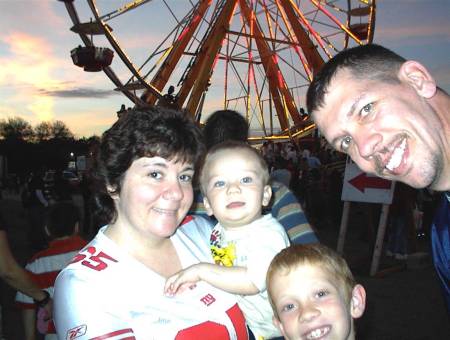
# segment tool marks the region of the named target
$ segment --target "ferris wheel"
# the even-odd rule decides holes
[[[315,128],[303,109],[307,87],[320,66],[338,52],[349,47],[372,42],[375,25],[375,0],[138,0],[134,1],[108,0],[59,0],[64,2],[73,23],[71,30],[79,35],[85,46],[71,51],[74,62],[88,71],[103,70],[121,92],[136,105],[167,105],[185,109],[200,122],[213,111],[227,108],[241,112],[249,121],[251,134],[260,138],[273,138],[299,136]],[[94,63],[85,65],[81,59],[87,52]]]

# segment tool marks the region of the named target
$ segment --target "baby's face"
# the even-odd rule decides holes
[[[213,214],[216,218],[225,228],[242,226],[252,222],[261,216],[262,205],[268,205],[271,195],[271,191],[270,186],[263,183],[263,171],[257,157],[250,151],[243,149],[235,149],[231,150],[222,150],[212,155],[208,160],[207,167],[203,170],[205,174],[202,185],[206,192],[205,202],[205,206],[209,214]]]
[[[355,338],[352,317],[361,316],[354,314],[352,303],[353,297],[350,302],[344,297],[344,293],[337,282],[325,271],[312,265],[302,265],[285,275],[281,273],[273,278],[271,293],[272,298],[275,304],[279,319],[274,318],[274,322],[287,340],[307,340],[321,339],[350,340]]]

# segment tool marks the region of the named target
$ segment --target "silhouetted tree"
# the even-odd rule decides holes
[[[64,122],[57,120],[51,125],[52,137],[56,139],[73,139],[74,137],[73,133],[67,127]]]
[[[35,135],[36,140],[39,142],[52,138],[52,127],[50,123],[48,122],[42,122],[37,125],[36,125],[34,129]]]
[[[33,130],[30,124],[22,118],[18,117],[11,117],[6,120],[0,120],[0,135],[5,139],[23,140],[25,141],[33,139],[34,134]]]

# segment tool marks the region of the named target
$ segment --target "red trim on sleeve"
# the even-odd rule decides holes
[[[119,335],[124,335],[128,337],[118,338],[117,339],[125,340],[130,339],[128,340],[133,340],[136,338],[132,335],[134,334],[132,329],[130,328],[127,329],[118,330],[113,332],[112,332],[93,338],[89,339],[92,340],[101,340],[110,339]]]

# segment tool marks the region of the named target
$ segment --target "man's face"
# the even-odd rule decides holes
[[[416,188],[428,187],[435,188],[439,187],[446,158],[441,121],[426,99],[409,83],[403,82],[396,84],[372,80],[362,80],[355,77],[347,70],[340,70],[330,82],[323,106],[313,112],[315,122],[329,143],[339,151],[347,153],[363,171],[375,174],[386,179],[402,181]]]

